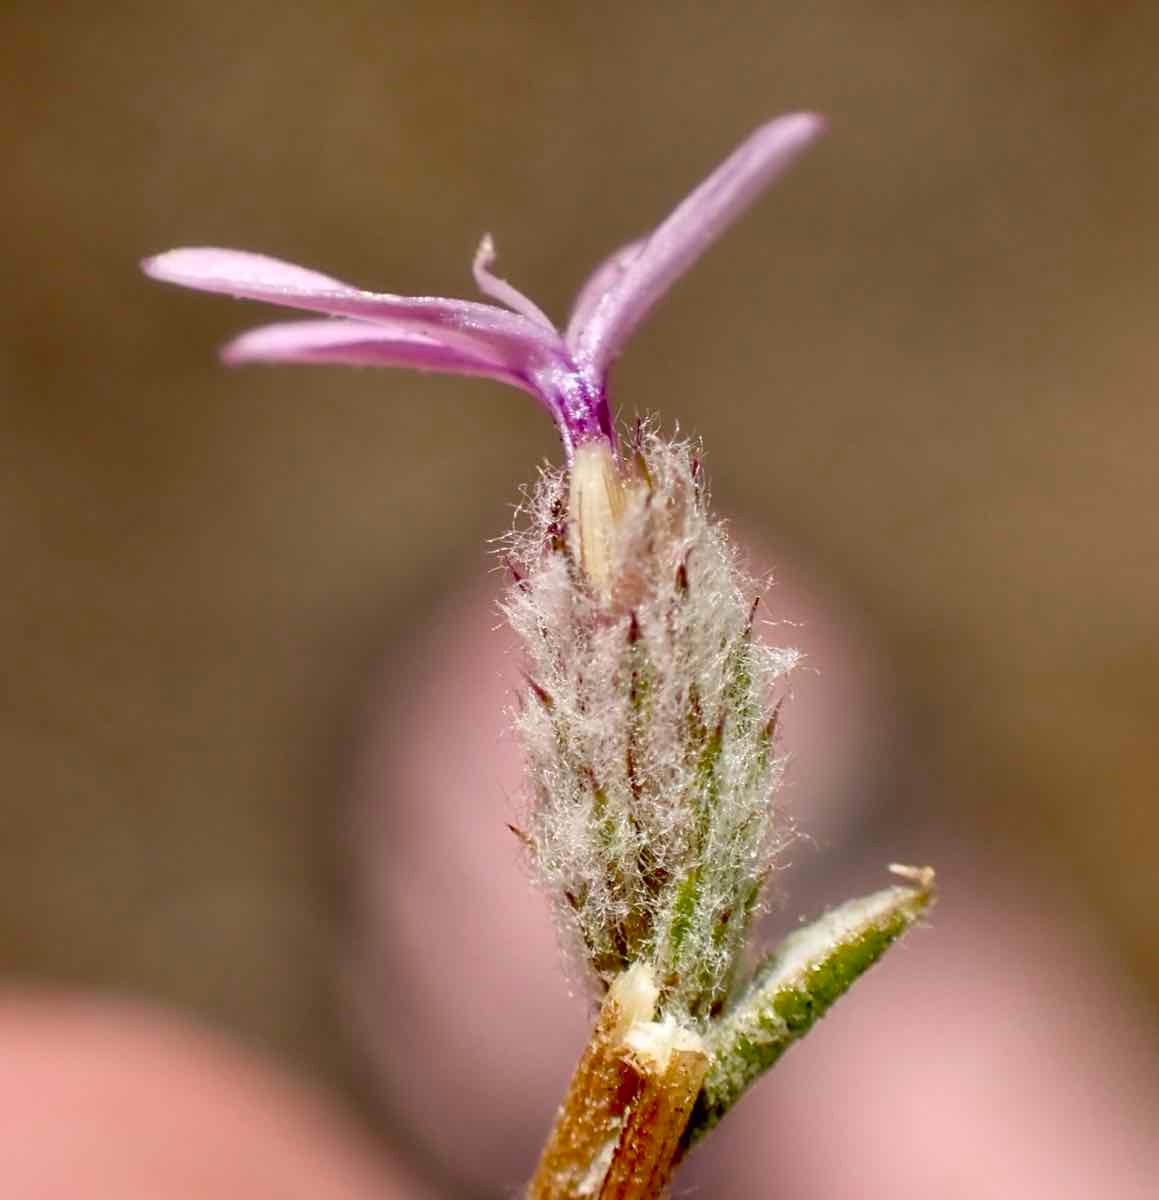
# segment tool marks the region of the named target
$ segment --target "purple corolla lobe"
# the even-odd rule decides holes
[[[336,319],[291,321],[252,329],[227,345],[221,354],[227,363],[312,363],[393,366],[494,379],[531,393],[548,409],[559,429],[569,464],[579,446],[596,440],[615,447],[607,384],[608,370],[637,326],[675,281],[824,130],[824,122],[814,114],[791,114],[772,121],[755,131],[650,234],[619,249],[599,266],[580,289],[564,334],[525,294],[490,271],[496,255],[490,238],[485,236],[472,265],[476,284],[495,304],[434,297],[410,297],[366,291],[319,273],[252,252],[213,248],[182,248],[145,260],[143,270],[153,278],[196,289],[308,311]]]

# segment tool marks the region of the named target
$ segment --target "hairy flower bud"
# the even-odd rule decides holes
[[[660,983],[662,1010],[700,1021],[719,1009],[727,995],[777,844],[770,803],[783,769],[774,745],[773,683],[792,667],[796,653],[764,647],[752,633],[753,583],[742,574],[720,524],[710,516],[694,448],[644,429],[638,435],[629,475],[622,479],[608,449],[581,447],[570,472],[546,471],[531,498],[526,525],[513,535],[507,551],[520,572],[503,605],[528,654],[531,683],[516,723],[529,768],[528,842],[536,874],[556,899],[559,921],[604,986],[633,963],[647,962]]]

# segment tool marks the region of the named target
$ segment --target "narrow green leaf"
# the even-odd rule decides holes
[[[711,1064],[688,1126],[685,1143],[693,1144],[706,1134],[752,1083],[771,1067],[888,948],[917,921],[932,900],[933,870],[926,868],[891,867],[908,882],[841,905],[811,924],[792,933],[758,968],[743,995],[708,1029],[707,1042]]]

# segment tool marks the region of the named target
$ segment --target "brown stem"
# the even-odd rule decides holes
[[[679,1142],[709,1063],[697,1035],[671,1021],[653,1022],[658,993],[649,967],[639,964],[620,976],[610,989],[569,1088],[527,1194],[528,1200],[651,1200],[661,1195],[670,1177]]]

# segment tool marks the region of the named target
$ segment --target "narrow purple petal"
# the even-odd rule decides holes
[[[493,353],[517,369],[538,353],[560,353],[563,344],[557,335],[520,314],[477,302],[431,297],[410,297],[367,292],[321,274],[259,254],[218,248],[183,248],[146,260],[141,267],[150,277],[190,288],[322,313],[385,322],[395,329],[405,326],[417,332],[425,332],[468,353]]]
[[[565,342],[569,347],[573,347],[596,308],[603,298],[619,280],[627,268],[647,243],[648,237],[643,237],[621,247],[599,264],[582,286],[574,302],[565,336]]]
[[[824,121],[815,114],[800,113],[778,118],[757,130],[674,210],[589,311],[580,328],[573,318],[566,341],[581,366],[599,379],[623,347],[628,337],[660,298],[689,267],[824,130]]]
[[[322,319],[284,322],[251,329],[226,345],[221,352],[222,360],[232,365],[251,363],[282,364],[312,363],[338,365],[403,367],[454,374],[484,376],[522,387],[529,387],[505,363],[482,355],[465,353],[430,336],[404,328],[394,329],[378,324],[353,320]]]
[[[592,437],[611,437],[611,422],[601,393],[591,390],[565,360],[547,358],[533,362],[524,370],[515,369],[498,358],[482,353],[469,353],[434,336],[399,327],[354,320],[326,319],[283,322],[251,329],[224,346],[220,355],[227,364],[310,364],[395,367],[493,379],[528,392],[543,404],[559,427],[569,459],[576,443]]]
[[[556,334],[555,326],[549,317],[527,296],[505,280],[493,274],[490,269],[497,258],[493,240],[488,233],[482,239],[476,253],[472,267],[474,279],[481,292]]]

